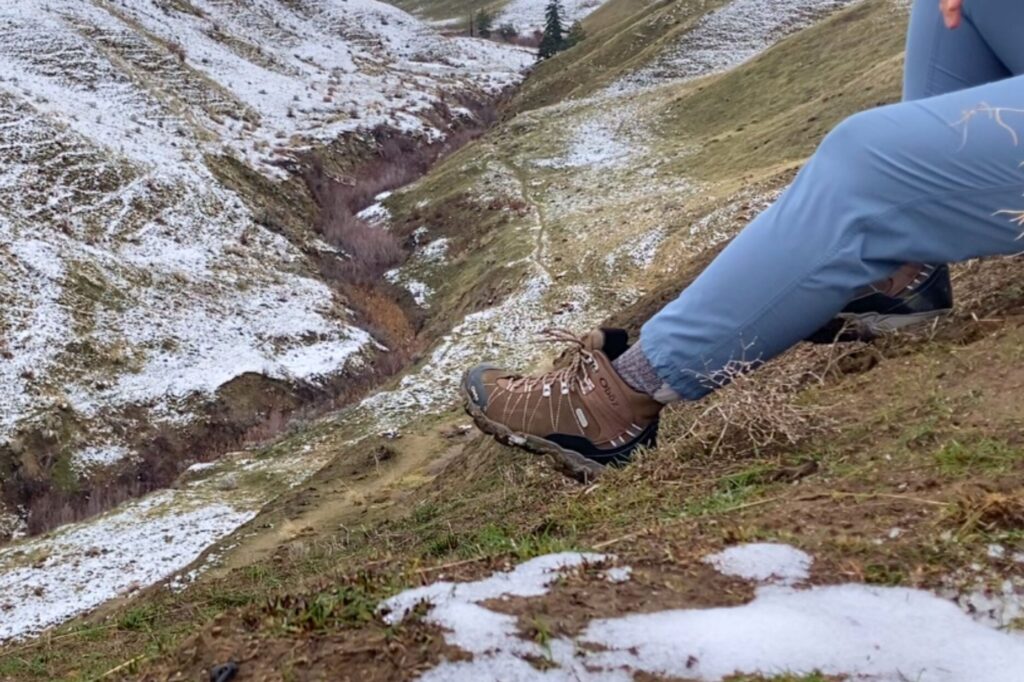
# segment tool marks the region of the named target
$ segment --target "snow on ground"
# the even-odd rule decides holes
[[[77,471],[85,473],[94,468],[109,466],[123,460],[132,454],[126,447],[118,445],[103,445],[101,446],[90,446],[75,452],[72,458],[72,466]]]
[[[604,576],[607,581],[614,583],[618,583],[627,582],[630,578],[632,574],[632,569],[628,566],[618,566],[607,569],[604,573]]]
[[[561,572],[609,560],[606,556],[569,553],[542,556],[479,581],[455,584],[442,581],[401,593],[381,604],[384,618],[390,625],[399,622],[419,604],[427,603],[425,620],[444,628],[446,641],[472,655],[472,661],[445,661],[421,676],[421,680],[632,680],[637,673],[710,681],[742,674],[766,675],[819,673],[873,682],[1015,682],[1024,666],[1024,638],[999,631],[971,619],[951,601],[922,590],[851,584],[802,588],[778,584],[777,579],[800,580],[806,577],[811,557],[786,545],[740,545],[705,559],[731,575],[741,575],[759,584],[753,601],[739,606],[698,609],[680,609],[591,620],[575,640],[557,636],[543,645],[521,636],[516,617],[482,607],[482,602],[515,596],[527,598],[543,595]],[[547,660],[542,670],[529,660]]]
[[[629,74],[593,96],[562,104],[562,110],[578,109],[585,114],[567,126],[567,147],[560,156],[535,161],[536,165],[556,169],[606,169],[623,167],[643,154],[650,133],[639,122],[645,102],[634,97],[637,90],[672,82],[678,83],[730,69],[756,56],[779,40],[813,23],[827,14],[848,4],[854,0],[786,0],[776,3],[765,3],[761,0],[733,0],[729,4],[705,15],[672,47],[656,58],[652,63]]]
[[[142,163],[180,163],[186,151],[236,152],[265,172],[278,173],[267,161],[274,147],[301,148],[302,140],[330,140],[341,132],[383,124],[420,129],[424,124],[414,115],[432,106],[446,90],[494,92],[517,82],[532,59],[527,51],[486,41],[442,38],[397,8],[370,0],[323,0],[299,5],[268,0],[251,3],[196,1],[201,17],[149,0],[133,0],[115,12],[72,0],[29,1],[0,9],[6,39],[0,58],[12,90],[19,90],[37,106],[75,132]],[[178,115],[181,103],[192,107],[192,116]],[[136,22],[167,45],[141,32],[130,22]],[[111,61],[108,49],[121,59]]]
[[[377,227],[384,228],[390,226],[391,216],[391,211],[382,203],[393,194],[388,190],[379,194],[374,197],[374,202],[356,214],[357,217],[366,222]]]
[[[366,222],[378,227],[383,227],[387,225],[391,218],[390,211],[384,205],[379,202],[375,202],[366,208],[356,214],[357,217]]]
[[[88,525],[66,527],[51,537],[23,543],[0,551],[0,641],[34,633],[135,588],[151,584],[189,563],[214,540],[249,519],[255,511],[239,512],[229,505],[209,502],[173,515],[160,513],[174,494],[168,491],[125,506],[115,513]]]
[[[380,608],[386,623],[394,625],[399,623],[423,602],[433,606],[432,617],[442,619],[449,617],[444,614],[455,609],[454,619],[450,621],[453,626],[461,625],[458,613],[458,606],[469,603],[476,603],[507,596],[530,597],[541,596],[547,592],[547,587],[561,576],[566,569],[605,562],[606,555],[566,552],[546,555],[528,561],[507,572],[500,572],[480,581],[465,583],[437,582],[423,587],[407,590],[383,602]]]
[[[0,354],[0,380],[8,389],[0,397],[0,440],[42,407],[66,401],[80,416],[99,417],[130,404],[143,404],[162,417],[178,418],[193,395],[206,395],[242,372],[256,372],[287,379],[315,380],[357,363],[372,343],[293,246],[258,222],[240,199],[206,166],[219,155],[230,156],[274,179],[283,175],[281,164],[313,143],[330,140],[345,132],[386,124],[436,141],[446,133],[424,115],[449,94],[491,95],[519,81],[533,58],[527,50],[483,40],[446,38],[400,10],[375,0],[320,0],[298,3],[275,0],[194,0],[190,5],[151,0],[126,0],[117,4],[59,0],[28,0],[0,5],[0,131]]]
[[[417,255],[424,260],[430,262],[435,262],[442,261],[448,252],[449,242],[448,238],[442,238],[431,241],[419,250]]]
[[[11,539],[15,540],[25,536],[27,533],[27,526],[22,514],[0,512],[0,538]]]
[[[748,223],[773,204],[789,186],[762,192],[745,189],[736,194],[733,199],[726,204],[709,212],[689,227],[689,235],[694,242],[706,247],[721,243],[736,233],[737,222],[744,224]]]
[[[403,377],[396,388],[372,395],[350,410],[340,414],[338,418],[352,424],[368,418],[377,432],[400,429],[411,417],[447,410],[457,398],[460,379],[466,368],[478,362],[499,360],[510,369],[526,370],[550,351],[550,346],[537,343],[538,335],[547,328],[586,329],[598,323],[608,311],[593,302],[589,289],[583,286],[556,287],[539,254],[535,254],[528,259],[505,264],[513,272],[525,263],[529,267],[519,290],[494,306],[466,316],[443,337],[417,369]]]
[[[433,292],[431,288],[425,283],[418,280],[409,280],[404,284],[413,297],[415,303],[422,308],[429,308],[429,299]]]
[[[426,309],[430,307],[429,301],[434,292],[432,288],[424,282],[414,278],[401,268],[395,268],[384,273],[384,278],[389,282],[405,288],[411,294],[416,305],[422,308]]]
[[[538,166],[558,169],[575,168],[602,169],[620,167],[642,151],[641,130],[637,123],[639,103],[619,100],[600,99],[592,112],[570,127],[567,150],[561,156],[535,161]]]
[[[102,425],[109,414],[138,405],[159,421],[188,420],[194,402],[246,371],[310,382],[357,365],[374,343],[319,278],[298,249],[258,220],[208,164],[229,156],[272,179],[283,176],[280,164],[315,142],[384,124],[434,140],[443,136],[432,107],[452,93],[480,96],[496,93],[519,81],[534,58],[527,50],[474,39],[446,39],[402,11],[373,0],[317,0],[299,3],[276,0],[192,0],[191,4],[148,0],[96,3],[74,0],[30,0],[0,5],[0,291],[0,443],[50,410],[68,410],[90,422],[90,443],[80,443],[71,463],[83,475],[131,455]],[[0,550],[0,639],[31,633],[182,568],[207,547],[248,519],[281,487],[261,484],[264,473],[287,485],[303,478],[322,464],[304,456],[284,462],[220,468],[195,483],[127,503],[115,512]],[[21,534],[22,525],[3,509],[3,536]]]
[[[1017,576],[1017,580],[1002,580],[994,587],[990,585],[980,585],[968,593],[950,595],[960,606],[977,620],[995,628],[1012,628],[1024,618],[1024,576]]]
[[[388,282],[405,288],[411,294],[416,305],[425,309],[430,308],[430,301],[435,289],[422,278],[432,279],[440,275],[440,267],[445,263],[450,241],[446,238],[439,238],[424,244],[428,231],[425,225],[413,231],[412,238],[416,249],[407,263],[401,267],[384,272],[384,277]]]
[[[207,547],[225,537],[254,516],[267,501],[289,487],[297,485],[326,462],[326,457],[313,456],[305,451],[289,457],[225,459],[218,462],[215,473],[177,488],[167,489],[128,502],[112,512],[81,523],[67,525],[50,534],[20,541],[0,551],[0,642],[29,636],[98,606],[115,597],[143,588],[170,576],[193,562]],[[262,482],[255,486],[241,485],[247,476]],[[190,471],[205,471],[195,464]]]
[[[628,240],[619,247],[608,254],[604,259],[604,264],[609,270],[613,270],[621,258],[627,259],[636,267],[646,269],[651,266],[657,254],[659,248],[667,235],[665,227],[657,227],[635,238]]]
[[[853,0],[780,0],[776,2],[765,2],[761,0],[733,0],[728,4],[703,16],[694,27],[685,33],[680,41],[650,64],[624,77],[608,88],[609,94],[626,94],[637,90],[671,81],[679,82],[727,70],[754,57],[782,38],[811,24],[829,13],[848,4]]]
[[[542,30],[545,23],[545,10],[549,0],[511,0],[504,7],[493,22],[496,27],[507,23],[513,25],[520,34],[531,33],[536,30]],[[582,19],[600,7],[606,0],[561,0],[562,16],[563,25],[567,27],[576,21]]]
[[[812,559],[807,553],[784,544],[768,543],[756,543],[734,546],[716,554],[707,556],[704,560],[723,574],[763,583],[772,582],[791,584],[804,581],[808,578]]]

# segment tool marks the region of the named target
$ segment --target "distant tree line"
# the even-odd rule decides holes
[[[494,23],[496,18],[485,7],[469,17],[469,30],[470,36],[478,36],[484,38],[492,38],[497,37],[507,42],[511,42],[519,36],[519,30],[510,22],[505,22],[495,28]]]
[[[495,28],[495,16],[486,7],[469,16],[469,35],[484,38],[499,38],[506,42],[518,42],[538,46],[538,59],[543,60],[551,57],[559,52],[574,46],[585,39],[586,35],[580,21],[576,21],[566,30],[563,21],[564,11],[559,0],[549,0],[545,10],[545,22],[543,30],[534,33],[534,38],[537,42],[521,39],[517,28],[510,22],[505,22]]]

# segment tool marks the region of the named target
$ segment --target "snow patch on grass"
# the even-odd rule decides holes
[[[386,623],[394,625],[400,622],[419,605],[425,603],[442,610],[464,603],[480,602],[507,596],[529,597],[540,596],[547,593],[547,587],[567,569],[601,562],[606,559],[605,555],[565,552],[537,557],[521,564],[511,571],[495,573],[488,578],[479,581],[466,583],[437,582],[426,586],[405,591],[383,602],[380,609]]]
[[[994,628],[1011,630],[1018,627],[1024,617],[1024,576],[1015,576],[1011,579],[995,580],[984,582],[976,582],[974,587],[968,591],[949,590],[943,594],[958,603],[962,609],[977,621]]]
[[[433,292],[429,285],[417,280],[408,280],[405,285],[407,289],[413,297],[415,303],[419,306],[423,308],[429,307],[429,299]]]
[[[119,595],[160,580],[192,561],[214,540],[239,526],[254,515],[254,510],[240,511],[227,504],[210,502],[176,513],[167,512],[175,493],[167,491],[128,505],[92,523],[69,526],[52,535],[21,543],[0,552],[0,637],[0,641],[35,633]]]
[[[131,451],[120,445],[100,445],[87,447],[77,451],[72,457],[72,467],[80,473],[86,473],[93,469],[111,466],[131,456]]]
[[[556,554],[534,558],[513,570],[468,583],[440,582],[400,593],[383,604],[386,623],[398,623],[421,603],[428,606],[424,619],[443,628],[447,642],[473,655],[472,661],[445,661],[421,676],[420,680],[630,680],[638,673],[711,681],[723,680],[735,675],[823,674],[880,682],[911,679],[927,682],[1012,682],[1024,665],[1024,640],[974,622],[952,602],[921,590],[849,584],[804,589],[778,584],[760,586],[753,601],[741,606],[671,610],[593,620],[575,640],[559,636],[541,644],[522,638],[516,617],[481,607],[482,602],[514,596],[526,598],[544,595],[558,573],[605,559],[600,555]],[[706,559],[732,575],[748,576],[756,581],[805,578],[811,557],[787,545],[740,545]],[[530,660],[546,660],[544,670],[530,665]]]
[[[753,58],[782,38],[810,25],[824,16],[849,4],[853,0],[781,0],[767,4],[761,0],[733,0],[728,4],[705,15],[671,48],[649,65],[627,75],[608,88],[609,93],[622,94],[672,81],[679,82],[725,71]]]
[[[379,227],[383,227],[388,225],[391,219],[391,213],[382,203],[376,202],[356,214],[357,217],[370,224]]]
[[[586,658],[601,669],[626,669],[658,675],[673,675],[702,680],[720,680],[735,674],[809,674],[813,672],[869,680],[894,680],[1012,682],[1024,664],[1024,641],[975,623],[953,604],[924,591],[850,584],[798,590],[786,587],[762,587],[753,602],[739,607],[669,611],[601,620],[590,624],[580,640],[609,649]]]
[[[690,243],[694,250],[713,246],[732,238],[739,228],[749,223],[763,211],[770,207],[787,188],[783,188],[761,193],[744,190],[738,193],[734,199],[728,203],[712,210],[689,227]]]
[[[618,261],[623,258],[627,259],[636,267],[647,269],[652,265],[660,246],[667,236],[667,230],[662,227],[658,227],[643,234],[637,238],[629,240],[607,255],[604,260],[605,266],[609,269],[614,269]]]
[[[4,336],[0,338],[0,349],[6,352],[0,366],[0,380],[6,388],[0,394],[0,436],[4,435],[32,406],[36,398],[29,389],[30,383],[53,367],[69,327],[69,313],[60,303],[64,270],[57,248],[40,239],[15,235],[12,226],[0,211],[0,238],[8,243],[0,247],[0,299],[7,305],[1,314],[5,324]]]
[[[206,397],[224,383],[246,372],[313,381],[353,366],[372,343],[298,249],[262,224],[207,166],[230,156],[271,178],[287,177],[283,168],[312,145],[330,142],[344,133],[386,125],[436,142],[449,132],[439,129],[436,107],[450,95],[490,96],[519,81],[534,59],[528,50],[483,40],[445,38],[401,10],[375,0],[254,1],[245,3],[193,0],[197,13],[157,0],[93,3],[76,0],[30,0],[0,4],[4,38],[0,53],[0,285],[0,380],[8,388],[0,398],[0,439],[53,402],[64,401],[83,416],[97,419],[135,403],[169,418],[194,410],[193,396]],[[370,212],[385,219],[385,209],[378,205]]]
[[[70,524],[44,536],[26,539],[0,550],[0,641],[24,638],[90,610],[113,598],[144,588],[170,576],[193,563],[202,552],[252,518],[269,499],[299,484],[325,464],[330,455],[303,451],[289,456],[223,458],[211,474],[181,487],[163,490],[129,502],[114,511],[77,524]],[[189,470],[205,472],[214,465],[194,465]],[[203,567],[197,567],[184,578],[192,581]]]
[[[429,307],[429,301],[434,292],[432,288],[424,282],[414,278],[402,268],[395,268],[384,273],[384,278],[389,282],[405,288],[413,298],[414,302],[420,307],[425,309]]]
[[[628,566],[620,566],[608,569],[604,572],[604,576],[607,581],[614,583],[619,583],[626,582],[631,578],[632,572],[632,568]]]
[[[417,257],[427,262],[435,262],[442,261],[448,253],[449,241],[447,238],[440,238],[426,244],[422,249],[417,252]]]
[[[564,154],[558,157],[535,160],[535,166],[558,169],[586,168],[601,169],[621,167],[644,150],[644,129],[638,124],[640,104],[623,98],[612,99],[603,95],[574,103],[573,106],[587,105],[583,118],[569,127],[568,147]]]
[[[763,583],[791,584],[807,580],[812,560],[808,554],[785,544],[767,543],[754,543],[735,546],[704,558],[706,562],[725,575]]]

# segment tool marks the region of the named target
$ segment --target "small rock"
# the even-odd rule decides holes
[[[229,661],[225,663],[211,668],[210,673],[210,682],[229,682],[235,678],[239,670],[238,664],[233,661]]]
[[[473,428],[472,424],[458,424],[445,428],[440,431],[441,436],[447,439],[454,439],[465,435],[470,432]]]
[[[224,491],[230,491],[238,489],[238,478],[233,474],[227,474],[216,481],[215,487],[219,490]]]

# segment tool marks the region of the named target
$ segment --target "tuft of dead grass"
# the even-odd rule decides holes
[[[732,362],[722,370],[709,374],[704,378],[716,390],[701,402],[682,405],[674,422],[685,425],[681,433],[669,434],[669,439],[689,441],[711,456],[762,453],[785,447],[792,447],[816,437],[828,436],[838,425],[833,405],[807,400],[803,393],[810,387],[826,385],[830,377],[843,373],[841,367],[845,359],[859,350],[860,344],[798,347],[767,363],[742,360]]]
[[[956,501],[950,517],[957,526],[961,535],[977,531],[990,532],[1006,530],[1014,530],[1024,527],[1024,492],[995,492],[976,488],[962,492]]]

